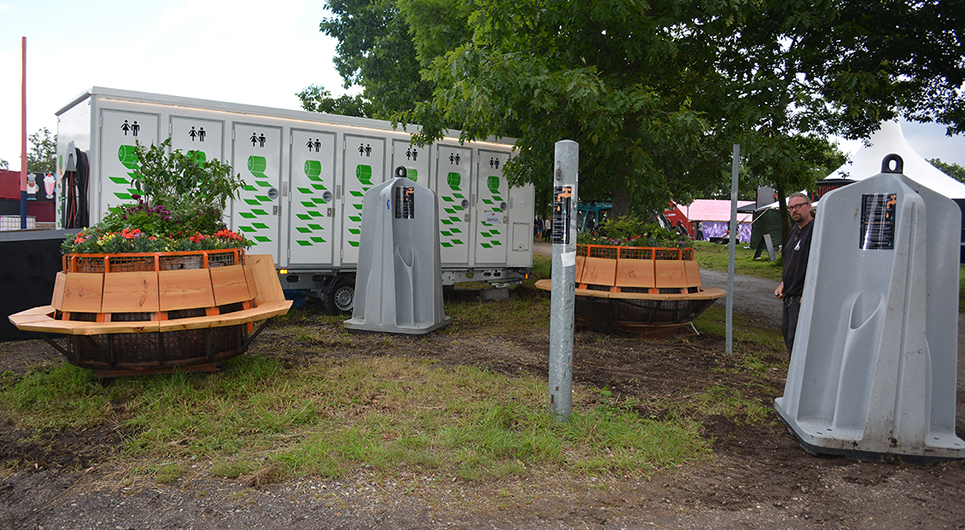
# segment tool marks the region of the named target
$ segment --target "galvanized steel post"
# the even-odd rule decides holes
[[[738,143],[733,145],[732,169],[731,198],[730,229],[729,235],[727,299],[726,303],[725,330],[725,349],[728,356],[733,356],[733,317],[735,266],[736,243],[738,234],[737,211],[740,147]]]
[[[566,420],[570,417],[572,401],[572,355],[574,336],[576,233],[579,147],[577,141],[563,140],[555,143],[553,223],[552,239],[553,243],[551,300],[549,379],[549,411],[559,419]]]

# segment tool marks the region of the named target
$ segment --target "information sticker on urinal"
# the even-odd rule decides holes
[[[409,187],[399,186],[394,189],[395,195],[395,210],[394,215],[396,219],[415,219],[415,208],[414,187]]]
[[[893,250],[895,242],[896,212],[897,196],[894,192],[885,194],[862,194],[862,201],[859,248],[863,250]]]

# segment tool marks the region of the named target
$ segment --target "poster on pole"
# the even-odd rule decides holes
[[[554,196],[553,217],[553,230],[552,235],[554,244],[569,244],[570,235],[569,230],[572,208],[572,185],[555,186]]]

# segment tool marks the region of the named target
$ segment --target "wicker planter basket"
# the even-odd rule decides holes
[[[726,290],[703,287],[693,249],[588,245],[578,245],[576,260],[576,290],[575,313],[577,327],[603,333],[629,332],[651,337],[673,334],[682,326],[691,322],[717,299],[726,295]],[[551,280],[540,280],[535,286],[547,290],[551,289]]]
[[[292,302],[284,300],[271,256],[246,256],[242,249],[167,253],[121,254],[69,254],[63,257],[63,272],[58,273],[51,305],[11,315],[10,320],[21,329],[39,332],[65,355],[72,364],[98,370],[97,377],[190,370],[218,370],[221,362],[244,352],[255,335],[253,322],[286,313]],[[50,339],[47,334],[67,334],[66,346],[61,346]]]

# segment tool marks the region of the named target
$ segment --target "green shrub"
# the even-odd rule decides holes
[[[672,230],[665,229],[654,223],[646,223],[638,218],[629,216],[623,216],[617,219],[610,218],[604,221],[597,231],[578,235],[578,244],[587,244],[648,247],[690,247],[690,242]]]

